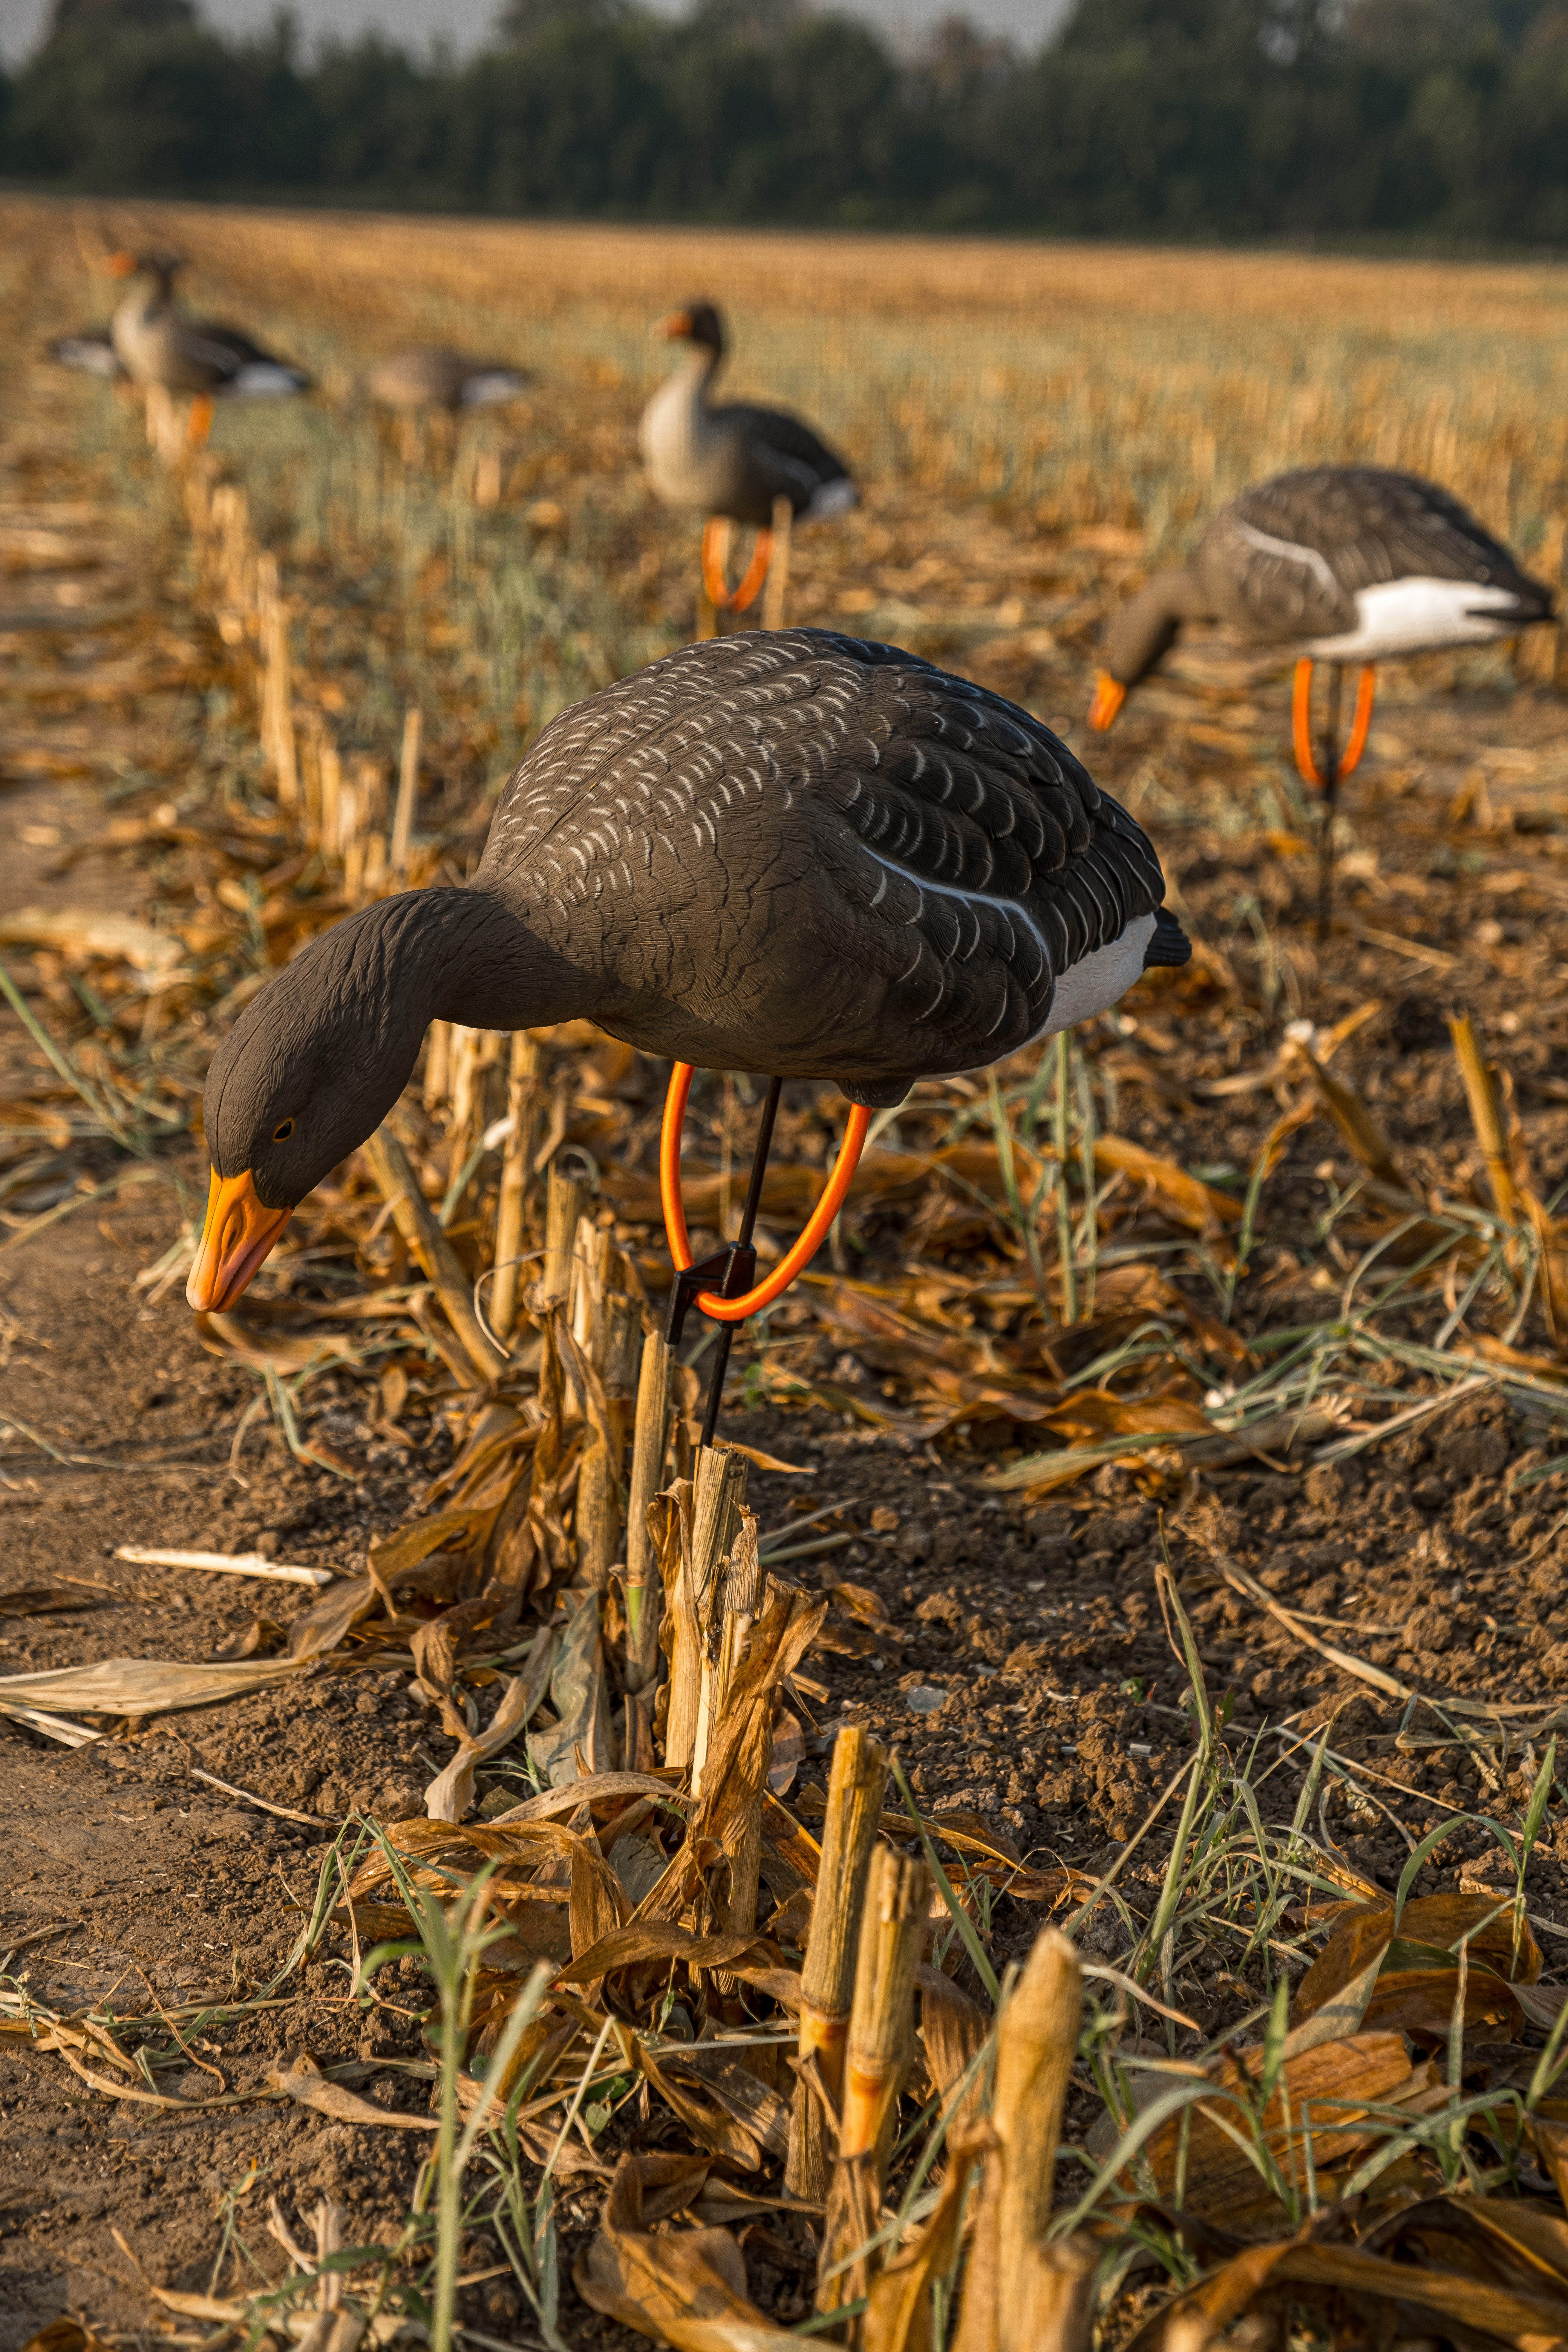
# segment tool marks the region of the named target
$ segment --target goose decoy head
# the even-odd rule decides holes
[[[724,349],[723,327],[719,312],[711,302],[700,300],[673,310],[657,322],[655,332],[668,340],[681,340],[719,356]]]
[[[187,1286],[188,1303],[201,1311],[231,1307],[253,1278],[304,1196],[374,1131],[408,1082],[431,1012],[435,989],[434,940],[419,936],[424,925],[402,913],[414,901],[458,893],[412,893],[363,909],[326,934],[279,974],[242,1013],[209,1065],[203,1112],[212,1169],[204,1229]]]
[[[1102,639],[1095,691],[1089,716],[1090,728],[1099,733],[1110,730],[1131,688],[1157,667],[1175,642],[1184,621],[1210,618],[1207,602],[1190,567],[1157,574],[1115,614]]]
[[[157,282],[165,296],[169,294],[178,273],[186,267],[186,257],[170,249],[159,247],[138,253],[128,249],[113,253],[103,265],[110,275],[126,278],[141,276],[150,277]]]

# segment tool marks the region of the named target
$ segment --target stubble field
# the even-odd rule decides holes
[[[205,1188],[195,1128],[202,1071],[226,1023],[296,944],[375,885],[408,712],[422,719],[413,878],[462,880],[511,763],[563,706],[684,640],[693,627],[696,526],[659,510],[634,457],[639,404],[658,380],[649,322],[706,292],[727,310],[735,390],[797,405],[844,448],[865,501],[794,548],[790,619],[900,643],[1029,705],[1153,835],[1196,946],[1192,966],[1143,983],[1068,1053],[922,1090],[882,1128],[837,1234],[809,1280],[739,1348],[722,1432],[764,1457],[748,1470],[764,1563],[814,1643],[752,1727],[776,1769],[749,1998],[735,1974],[663,1949],[664,1974],[593,1968],[531,2057],[526,2134],[484,2136],[462,2242],[458,2322],[493,2343],[630,2342],[604,2281],[631,2260],[626,2211],[602,2228],[603,2191],[629,2150],[650,2211],[696,2213],[770,2326],[803,2322],[825,2233],[847,2261],[861,2242],[777,2194],[793,2099],[777,1973],[798,1966],[834,1735],[845,1724],[896,1750],[963,1927],[938,1891],[889,2204],[905,2239],[951,2220],[922,2175],[923,2104],[986,2044],[997,1972],[1066,1924],[1090,1979],[1057,2177],[1111,2342],[1157,2329],[1251,2240],[1345,2252],[1335,2276],[1282,2271],[1271,2318],[1326,2339],[1382,2294],[1405,2334],[1436,2333],[1443,2299],[1389,2303],[1352,2255],[1562,2305],[1566,2267],[1538,2230],[1530,2278],[1476,2251],[1442,2200],[1454,2188],[1568,2231],[1551,2186],[1568,1820],[1555,1768],[1568,1664],[1568,743],[1557,633],[1385,671],[1367,761],[1346,793],[1332,937],[1314,925],[1316,816],[1289,768],[1287,667],[1205,632],[1135,697],[1110,738],[1086,735],[1103,614],[1247,480],[1308,458],[1362,457],[1434,473],[1559,580],[1568,507],[1568,290],[1551,268],[58,207],[0,207],[0,1606],[5,1675],[153,1658],[247,1668],[256,1686],[218,1704],[92,1714],[89,1739],[1,1726],[13,1866],[0,1900],[0,2347],[66,2312],[128,2344],[293,2339],[316,2298],[311,2215],[367,2250],[349,2299],[425,2326],[437,2283],[438,2202],[418,2182],[433,2083],[472,2092],[533,1957],[558,1968],[658,1914],[647,1879],[688,1854],[698,1875],[663,1924],[689,1938],[726,1919],[642,1669],[623,1588],[590,1561],[580,1466],[603,1433],[549,1393],[550,1323],[524,1307],[499,1387],[480,1395],[438,1286],[421,1278],[363,1154],[297,1218],[243,1310],[199,1328],[182,1299],[189,1222]],[[138,403],[47,366],[47,336],[108,312],[89,262],[109,243],[170,241],[195,263],[191,306],[239,320],[318,375],[321,393],[289,410],[219,409],[214,453],[199,462],[149,447]],[[517,1082],[531,1173],[525,1240],[546,1245],[547,1161],[593,1170],[609,1281],[656,1315],[668,1280],[652,1180],[664,1073],[610,1040],[543,1034]],[[506,1061],[426,1062],[395,1124],[470,1283],[491,1262],[505,1152]],[[1324,1939],[1382,1933],[1384,1973],[1312,2089],[1357,2106],[1359,2137],[1305,2154],[1244,2054],[1289,2023],[1305,2066]],[[353,380],[380,351],[446,340],[532,370],[521,401],[418,449],[363,412]],[[474,1962],[479,2022],[442,2044],[437,1935],[366,1975],[373,1943],[419,1942],[391,1895],[390,1851],[441,1870],[454,1928],[482,1857],[510,1942]],[[637,1772],[560,1811],[574,1846],[485,1848],[484,1824],[539,1802],[581,1694],[563,1668],[580,1592],[593,1592],[612,1710],[574,1762]],[[1131,2188],[1107,2104],[1223,2082],[1252,2150],[1239,2194],[1213,2148],[1152,2156]],[[751,1082],[700,1084],[688,1125],[698,1223],[717,1237],[742,1182]],[[519,1672],[545,1675],[521,1734],[487,1759],[446,1843],[416,1827],[464,1728],[484,1727]],[[781,1123],[768,1245],[782,1245],[837,1139],[830,1090],[792,1087]],[[321,1592],[124,1560],[118,1548],[254,1552],[331,1574]],[[521,1479],[546,1497],[528,1573],[498,1586],[501,1524]],[[466,1509],[463,1526],[355,1616],[400,1531]],[[293,798],[262,688],[285,646]],[[1521,2341],[1529,2311],[1473,2322],[1472,2340]],[[696,2080],[675,2044],[741,2041]],[[1435,1906],[1390,1945],[1397,1899]]]

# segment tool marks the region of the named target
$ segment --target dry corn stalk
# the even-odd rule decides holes
[[[679,1478],[648,1507],[649,1539],[657,1556],[663,1592],[663,1626],[661,1643],[669,1656],[669,1674],[659,1696],[664,1708],[664,1763],[680,1769],[689,1765],[696,1728],[700,1681],[700,1638],[688,1568],[690,1545],[691,1481]]]
[[[689,1675],[695,1664],[698,1700],[690,1758],[693,1793],[699,1792],[714,1717],[714,1679],[721,1625],[722,1571],[737,1534],[748,1466],[742,1455],[716,1447],[700,1448],[696,1459],[690,1553],[687,1570],[700,1636],[695,1662],[684,1656],[677,1661],[677,1669]]]
[[[276,556],[265,551],[258,561],[258,598],[264,670],[261,699],[260,728],[263,753],[273,771],[279,802],[287,806],[299,798],[297,750],[291,711],[291,677],[286,617]]]
[[[801,2069],[812,2069],[836,2116],[841,2096],[844,2056],[867,1877],[878,1832],[887,1775],[887,1753],[862,1727],[846,1724],[834,1746],[821,1846],[821,1861],[802,1977],[797,2057]],[[816,2086],[803,2073],[796,2086],[784,2185],[794,2196],[817,2202],[826,2197],[832,2167],[831,2129]]]
[[[514,1032],[510,1045],[507,1105],[510,1131],[506,1136],[499,1193],[494,1257],[495,1274],[490,1316],[491,1325],[503,1340],[510,1339],[516,1318],[524,1232],[525,1202],[542,1058],[538,1040],[528,1031]]]
[[[1057,1930],[1047,1927],[1038,1936],[997,2026],[991,2123],[996,2144],[988,2160],[965,2278],[955,2352],[1029,2352],[1041,2342],[1021,2332],[1025,2304],[1037,2309],[1056,2292],[1049,2263],[1042,2272],[1035,2255],[1050,2217],[1062,2112],[1075,2053],[1081,2005],[1081,1976],[1074,1947]],[[1071,2307],[1072,2295],[1063,2289],[1064,2304]]]
[[[389,1128],[383,1125],[363,1146],[374,1180],[390,1207],[397,1228],[431,1281],[457,1336],[482,1384],[495,1380],[507,1360],[489,1341],[477,1318],[468,1280],[421,1192],[402,1144]]]
[[[657,1331],[644,1338],[640,1362],[627,1508],[626,1563],[626,1684],[629,1696],[642,1695],[647,1708],[651,1709],[662,1595],[647,1516],[662,1478],[668,1433],[669,1373],[673,1352]]]
[[[398,793],[395,811],[390,850],[390,866],[395,881],[401,883],[406,873],[416,802],[422,732],[422,714],[417,706],[411,706],[405,715],[401,749]]]
[[[858,2253],[876,2232],[900,2095],[913,2053],[913,1992],[930,1899],[931,1879],[924,1863],[880,1845],[873,1853],[863,1910],[852,2008],[845,2056],[837,2155],[827,2196],[816,2300],[819,2312],[836,2311],[867,2292],[872,2273],[871,2260]]]

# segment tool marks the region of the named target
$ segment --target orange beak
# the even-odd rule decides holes
[[[109,256],[102,265],[108,273],[116,277],[127,277],[135,273],[137,266],[135,255],[122,250]]]
[[[207,1208],[200,1246],[185,1288],[189,1305],[197,1311],[223,1311],[232,1307],[247,1286],[280,1235],[292,1213],[290,1209],[268,1210],[257,1198],[249,1171],[224,1180],[212,1171]]]
[[[1089,726],[1096,732],[1105,732],[1111,727],[1126,698],[1128,688],[1102,669],[1097,675],[1096,688],[1089,716]]]
[[[689,310],[679,310],[667,314],[656,323],[652,332],[665,339],[677,339],[690,335],[692,322]]]

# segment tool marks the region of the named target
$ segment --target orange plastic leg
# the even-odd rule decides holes
[[[758,1285],[738,1297],[727,1299],[713,1292],[699,1292],[696,1302],[701,1312],[721,1322],[738,1323],[774,1301],[805,1269],[821,1245],[847,1193],[865,1145],[872,1114],[867,1107],[852,1105],[844,1137],[829,1181],[796,1242]],[[659,1159],[660,1193],[668,1245],[677,1271],[683,1271],[693,1263],[681,1197],[679,1167],[681,1133],[694,1066],[677,1063],[672,1069],[662,1123]]]
[[[1313,663],[1310,656],[1301,656],[1295,666],[1292,709],[1293,744],[1297,768],[1303,781],[1314,789],[1321,789],[1322,782],[1313,756],[1310,737],[1310,711]]]
[[[1375,694],[1375,673],[1373,665],[1365,665],[1361,670],[1358,681],[1356,705],[1350,736],[1339,772],[1342,780],[1353,772],[1363,756],[1368,737]]]
[[[709,601],[717,612],[727,608],[730,593],[726,580],[721,541],[725,534],[724,519],[710,516],[704,523],[701,548],[701,568],[704,589]]]
[[[774,541],[772,527],[763,527],[758,532],[750,564],[741,583],[734,593],[731,608],[737,613],[745,612],[755,600],[765,582],[773,557]]]
[[[731,593],[727,584],[725,566],[728,535],[727,520],[721,517],[710,517],[704,524],[701,551],[701,567],[704,590],[715,611],[744,612],[754,602],[767,577],[773,551],[773,533],[770,526],[759,530],[748,569],[739,587]]]
[[[210,433],[214,413],[213,400],[205,394],[198,394],[193,398],[187,424],[186,438],[188,447],[198,448],[205,446]]]

